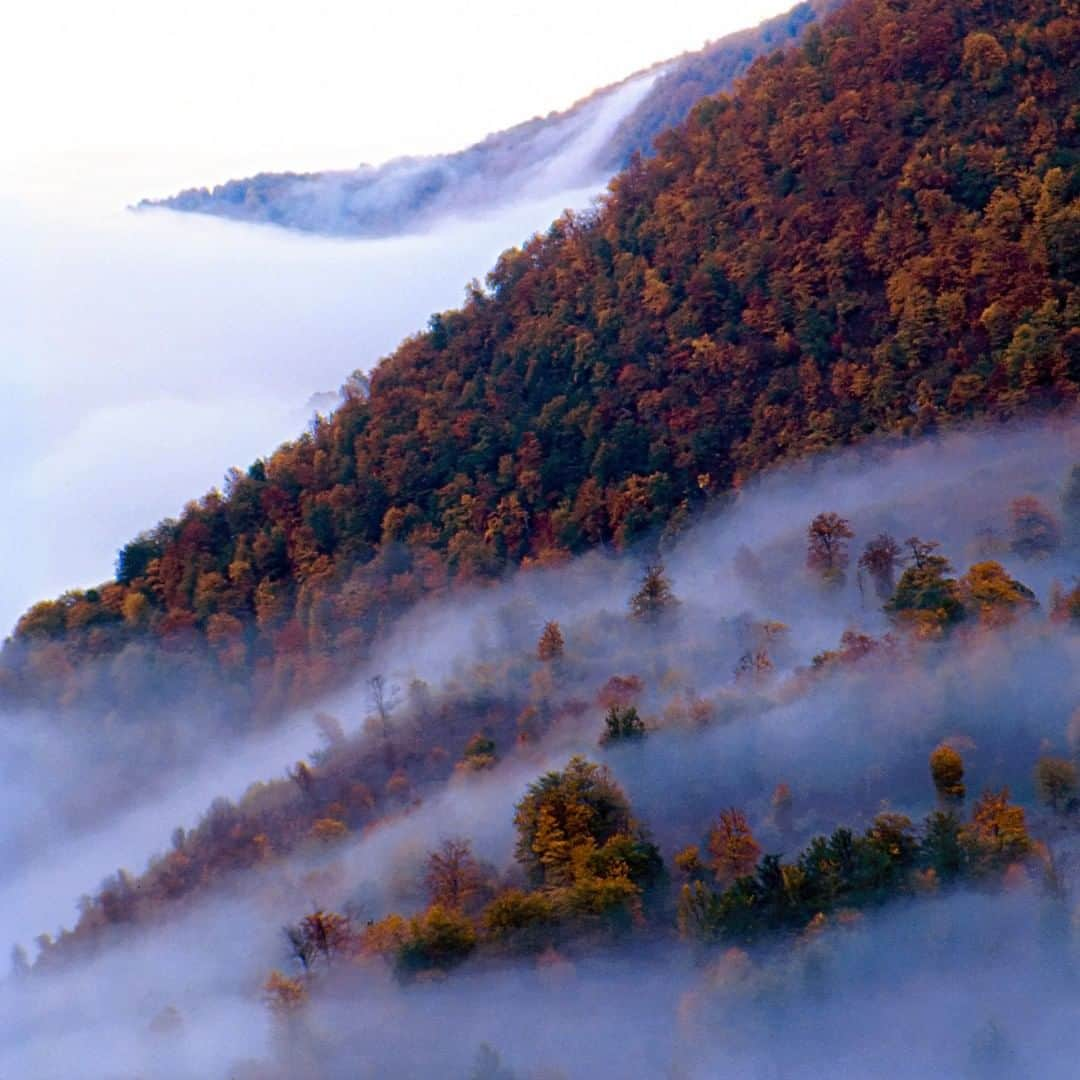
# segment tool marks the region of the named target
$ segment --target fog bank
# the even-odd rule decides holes
[[[343,244],[158,212],[135,214],[87,206],[71,217],[57,216],[24,199],[0,204],[0,231],[7,247],[0,278],[0,438],[9,527],[0,538],[0,623],[6,630],[30,603],[71,587],[97,584],[111,576],[116,550],[136,534],[222,481],[227,466],[245,466],[300,431],[313,412],[307,402],[315,392],[334,391],[353,369],[367,369],[436,311],[460,304],[463,282],[485,273],[502,249],[521,242],[569,206],[586,206],[595,191],[589,188],[508,206],[473,221],[445,221],[432,233],[404,238]]]

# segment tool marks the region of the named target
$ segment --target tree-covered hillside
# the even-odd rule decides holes
[[[198,671],[210,685],[229,688],[238,718],[307,698],[338,681],[397,612],[451,582],[493,578],[511,566],[557,561],[594,544],[624,545],[684,521],[708,500],[775,462],[880,433],[904,436],[975,416],[1007,417],[1028,409],[1070,406],[1080,390],[1080,102],[1077,95],[1080,18],[1069,0],[853,0],[794,50],[757,63],[735,93],[700,103],[686,124],[661,138],[656,156],[621,173],[595,215],[565,217],[523,247],[506,252],[460,310],[440,314],[365,379],[352,380],[340,410],[298,439],[125,547],[114,582],[34,606],[4,650],[0,681],[9,699],[78,704],[93,689],[114,705],[135,691],[131,649],[150,655],[158,673]]]
[[[758,26],[734,33],[707,45],[699,51],[685,54],[672,62],[640,104],[625,118],[597,158],[608,174],[629,166],[635,154],[651,157],[656,139],[665,131],[685,121],[696,104],[705,97],[728,91],[756,59],[792,44],[815,22],[840,6],[843,0],[809,0],[794,6],[790,12],[765,21]]]

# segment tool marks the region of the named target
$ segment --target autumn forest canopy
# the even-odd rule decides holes
[[[1075,0],[854,0],[800,15],[798,43],[758,58],[731,92],[706,97],[615,177],[602,201],[502,255],[490,273],[369,372],[350,375],[333,414],[122,547],[112,580],[33,605],[0,651],[0,708],[26,732],[93,748],[48,789],[72,835],[63,862],[109,834],[111,817],[161,830],[149,861],[88,882],[68,926],[23,926],[0,1008],[34,1047],[49,1015],[101,1036],[132,1075],[226,1075],[242,1078],[462,1075],[487,1080],[614,1075],[1069,1075],[1074,1066],[1080,758],[1080,15]],[[162,822],[154,800],[211,789],[196,823]],[[9,852],[46,880],[58,861],[20,831]],[[296,726],[314,718],[317,746],[295,756]],[[116,988],[114,1015],[97,1000],[98,979]],[[694,79],[669,86],[676,112]]]
[[[520,249],[508,251],[460,310],[441,313],[365,379],[346,384],[343,406],[306,434],[124,547],[114,582],[37,605],[23,617],[4,653],[2,679],[9,700],[75,703],[93,691],[125,699],[122,657],[150,642],[162,676],[200,661],[200,676],[230,695],[236,719],[304,701],[339,681],[398,612],[450,583],[498,578],[510,566],[551,563],[602,543],[624,548],[691,518],[710,500],[777,462],[876,435],[910,436],[976,417],[1000,418],[1075,403],[1080,374],[1076,254],[1079,186],[1074,15],[1063,4],[927,3],[851,3],[795,49],[757,64],[735,93],[700,103],[688,123],[661,137],[654,159],[620,173],[595,215],[564,218]]]

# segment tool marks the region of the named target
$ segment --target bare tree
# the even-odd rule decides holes
[[[314,910],[302,918],[298,924],[286,926],[284,931],[292,956],[300,965],[304,973],[308,973],[320,957],[327,966],[331,966],[333,957],[346,950],[353,935],[349,917],[329,910],[325,911],[313,905]]]
[[[425,881],[432,903],[453,909],[463,910],[484,891],[485,878],[482,866],[473,855],[470,842],[464,839],[448,838],[443,841],[439,848],[428,855]]]
[[[396,767],[396,761],[391,730],[391,715],[399,700],[400,695],[397,687],[389,686],[384,676],[380,673],[373,676],[367,681],[375,719],[378,725],[379,734],[383,741],[387,770],[393,774]]]
[[[917,569],[925,569],[934,551],[941,546],[937,541],[923,541],[917,537],[913,536],[906,539],[904,543],[912,551],[908,559]]]

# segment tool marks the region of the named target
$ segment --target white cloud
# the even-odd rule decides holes
[[[411,0],[389,5],[328,0],[300,7],[282,0],[193,0],[181,10],[126,0],[93,6],[74,0],[42,0],[18,6],[8,14],[0,86],[5,101],[17,103],[6,115],[4,156],[29,151],[141,150],[172,158],[181,187],[263,169],[349,167],[402,154],[453,150],[529,117],[556,109],[635,70],[791,8],[790,0],[755,0],[736,6],[697,0],[671,0],[660,13],[648,0],[628,0],[617,7],[560,0],[474,0],[470,4]]]

